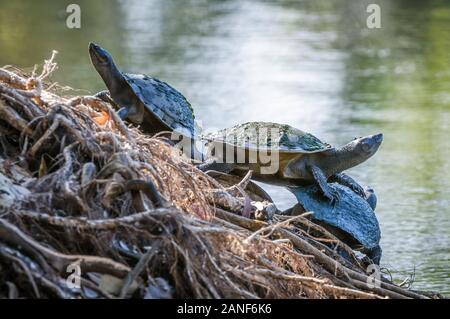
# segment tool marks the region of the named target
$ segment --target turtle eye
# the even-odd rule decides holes
[[[370,152],[370,145],[367,143],[362,143],[362,147],[361,145],[363,151],[366,152]]]

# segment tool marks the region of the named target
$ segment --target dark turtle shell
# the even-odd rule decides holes
[[[147,110],[151,112],[165,124],[173,130],[189,137],[193,137],[195,130],[194,112],[192,106],[182,94],[168,84],[157,79],[141,74],[131,74],[123,73],[124,78],[130,86],[136,95],[147,108]]]
[[[368,202],[347,187],[333,182],[332,186],[339,192],[340,200],[333,205],[328,201],[323,199],[321,193],[315,185],[296,187],[287,187],[296,197],[298,201],[307,212],[313,212],[313,219],[322,222],[322,224],[330,225],[342,231],[347,235],[365,248],[372,249],[378,247],[380,241],[381,235],[379,224],[375,214]]]
[[[211,141],[229,144],[237,147],[255,150],[275,150],[279,152],[294,153],[307,153],[320,152],[332,148],[329,144],[323,142],[311,134],[287,125],[268,122],[247,122],[249,123],[240,124],[233,127],[221,130],[204,136],[204,139]]]

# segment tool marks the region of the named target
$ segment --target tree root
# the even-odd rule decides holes
[[[374,293],[394,298],[426,298],[424,296],[385,282],[380,282],[382,288],[370,287],[366,284],[369,282],[369,277],[364,274],[359,273],[340,264],[301,238],[285,229],[275,227],[272,232],[283,238],[289,239],[293,243],[295,247],[307,254],[314,256],[317,261],[333,274],[345,280],[349,280],[351,284],[361,289],[371,291]],[[263,222],[259,222],[235,215],[229,213],[220,209],[216,209],[216,216],[223,219],[238,225],[249,230],[259,232],[263,229],[263,232],[274,227],[271,226],[263,226],[268,224]]]
[[[347,245],[303,215],[288,219],[272,214],[278,211],[267,194],[251,181],[251,171],[244,178],[216,175],[216,179],[201,172],[167,143],[158,138],[142,134],[137,128],[129,127],[119,118],[110,104],[93,97],[77,97],[69,100],[52,93],[53,85],[44,81],[55,68],[54,53],[39,75],[36,71],[30,76],[0,68],[0,143],[2,152],[0,162],[0,278],[6,281],[0,287],[0,297],[25,298],[126,298],[131,297],[222,298],[422,298],[430,296],[400,287],[385,279],[373,287],[361,264]],[[80,289],[69,289],[66,284],[67,267],[74,265],[81,267]],[[346,261],[324,243],[341,247],[353,257]],[[102,122],[95,118],[102,113]]]
[[[15,226],[5,220],[0,218],[0,237],[7,242],[17,247],[19,247],[34,256],[42,256],[60,273],[65,273],[69,265],[75,263],[79,263],[81,268],[86,272],[95,272],[109,274],[124,278],[130,270],[130,268],[122,264],[106,258],[100,257],[77,255],[65,255],[54,251],[41,245],[25,234]]]
[[[23,218],[32,220],[38,223],[42,223],[53,226],[72,229],[76,229],[80,231],[104,231],[117,229],[119,227],[124,224],[132,225],[138,223],[145,222],[149,217],[156,216],[162,216],[177,213],[176,209],[172,208],[158,208],[160,209],[151,210],[127,216],[108,219],[99,219],[95,220],[82,218],[52,216],[44,213],[38,213],[34,212],[17,210],[13,213],[21,218]]]
[[[23,132],[28,135],[31,135],[32,133],[31,129],[27,126],[27,122],[14,110],[8,106],[4,104],[4,103],[0,98],[0,117],[13,127],[18,130],[18,131]]]

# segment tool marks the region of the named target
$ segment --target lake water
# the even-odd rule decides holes
[[[376,1],[381,7],[381,29],[367,29],[366,1],[337,0],[285,1],[230,0],[226,1],[186,0],[68,1],[0,0],[0,65],[12,64],[28,68],[48,57],[53,49],[58,50],[59,69],[52,79],[84,90],[80,94],[101,90],[105,87],[89,62],[87,47],[89,41],[95,41],[109,50],[120,67],[128,72],[141,72],[165,80],[181,91],[193,104],[197,118],[205,130],[210,131],[249,121],[269,121],[285,123],[310,132],[333,145],[341,145],[356,137],[381,132],[385,135],[383,144],[375,157],[348,172],[363,184],[372,186],[377,192],[379,201],[377,212],[382,230],[383,266],[388,268],[398,281],[414,275],[414,289],[430,289],[450,294],[450,10],[450,3],[443,1]],[[70,30],[65,26],[66,5],[77,2],[82,9],[82,29]],[[295,203],[294,195],[279,187],[266,187],[280,208],[288,208]]]

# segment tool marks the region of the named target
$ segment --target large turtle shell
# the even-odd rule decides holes
[[[329,144],[323,142],[311,134],[287,125],[268,122],[247,122],[249,123],[240,124],[233,127],[221,130],[204,136],[204,139],[215,142],[224,143],[237,147],[242,148],[260,151],[274,151],[288,153],[311,153],[320,152],[332,148]]]
[[[374,212],[366,201],[347,187],[336,183],[330,184],[339,192],[340,200],[333,205],[329,201],[324,199],[321,193],[315,185],[296,187],[287,187],[296,197],[298,201],[306,211],[313,212],[313,220],[317,220],[323,224],[333,226],[350,237],[348,244],[354,240],[367,249],[372,249],[378,246],[380,241],[381,235],[379,224]]]
[[[154,114],[162,122],[175,131],[190,137],[194,136],[195,129],[194,114],[192,106],[182,94],[168,84],[157,79],[141,74],[131,74],[123,73],[124,78],[142,103],[146,106],[147,110]]]

